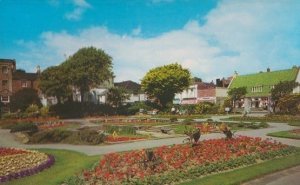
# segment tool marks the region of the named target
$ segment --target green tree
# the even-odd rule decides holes
[[[103,50],[92,47],[87,47],[80,49],[73,55],[67,59],[68,60],[61,65],[66,68],[68,72],[68,76],[69,78],[70,84],[79,89],[81,96],[81,100],[83,100],[84,94],[92,88],[96,87],[103,82],[112,78],[113,77],[112,66],[112,58],[103,51]]]
[[[127,93],[123,88],[119,88],[113,87],[114,88],[110,88],[107,95],[107,100],[109,104],[115,107],[120,107],[125,100],[129,99],[129,95]]]
[[[59,104],[60,102],[61,104],[61,100],[66,98],[70,96],[72,92],[68,83],[67,70],[60,66],[53,66],[55,67],[50,67],[43,71],[39,77],[39,87],[43,93],[47,96],[55,96],[57,99]]]
[[[141,82],[142,88],[150,98],[154,98],[162,107],[164,107],[174,99],[175,93],[177,93],[181,92],[185,89],[188,88],[191,80],[191,75],[188,69],[184,69],[181,65],[177,64],[169,64],[171,65],[167,65],[160,67],[155,68],[150,70],[144,77]]]
[[[39,97],[37,91],[31,88],[25,88],[18,91],[12,95],[10,103],[10,108],[13,112],[18,110],[25,111],[27,107],[28,107],[33,104],[38,105],[40,108],[42,104]]]
[[[247,91],[246,87],[237,87],[239,88],[235,88],[229,89],[228,94],[231,99],[233,102],[233,106],[235,107],[237,101],[238,101],[246,95]]]
[[[292,93],[293,89],[294,88],[298,85],[300,85],[297,82],[293,81],[282,81],[284,82],[280,82],[274,86],[274,87],[271,91],[271,98],[273,102],[273,109],[275,113],[279,100],[285,96]]]
[[[278,106],[280,110],[282,113],[295,114],[299,114],[300,112],[300,110],[298,108],[300,105],[300,94],[288,94],[279,99],[278,104]]]

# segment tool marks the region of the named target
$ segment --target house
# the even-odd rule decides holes
[[[37,83],[38,74],[39,70],[37,73],[28,73],[23,70],[19,69],[16,69],[16,61],[13,59],[0,59],[0,83],[1,81],[0,89],[1,103],[5,104],[4,105],[1,111],[5,112],[9,111],[7,105],[10,101],[12,95],[18,91],[24,88],[32,88],[38,90]]]
[[[10,102],[10,98],[13,93],[13,73],[15,72],[16,68],[16,62],[15,60],[7,59],[0,59],[0,82],[1,80],[0,90],[1,102],[5,105],[9,103]]]
[[[107,101],[107,96],[108,90],[114,86],[113,79],[113,77],[111,77],[111,78],[107,80],[95,87],[89,90],[89,92],[85,93],[83,99],[84,102],[91,102],[97,104],[105,104]],[[73,100],[76,101],[81,102],[81,95],[79,89],[73,87],[72,92],[73,90]]]
[[[242,87],[246,87],[247,91],[245,98],[241,100],[239,104],[235,105],[238,107],[243,107],[246,109],[257,108],[266,110],[271,107],[272,102],[271,99],[271,91],[274,87],[274,86],[280,82],[287,81],[294,81],[300,83],[300,78],[299,67],[292,67],[294,68],[284,70],[272,71],[268,68],[266,72],[261,72],[252,74],[242,75],[235,74],[232,81],[229,86],[229,89]],[[293,93],[300,93],[300,86],[294,88]]]
[[[146,95],[141,89],[141,85],[135,82],[128,80],[130,81],[126,81],[114,83],[115,88],[116,87],[125,89],[129,95],[129,99],[125,100],[124,104],[125,103],[131,103],[138,102],[142,102],[147,100],[147,96]]]
[[[222,103],[227,96],[227,88],[225,87],[217,87],[213,82],[209,83],[203,82],[194,82],[194,83],[187,88],[187,89],[180,93],[175,94],[175,97],[173,101],[174,104],[196,104],[202,102],[209,102],[218,104]]]

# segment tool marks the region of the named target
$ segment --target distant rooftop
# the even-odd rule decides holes
[[[299,69],[298,67],[292,67],[294,68],[276,71],[262,72],[252,74],[242,75],[237,75],[233,80],[229,88],[247,87],[247,92],[246,96],[254,97],[255,96],[268,96],[273,86],[283,81],[294,81],[296,80]],[[254,87],[259,87],[257,86],[262,86],[262,92],[252,92],[251,88]]]

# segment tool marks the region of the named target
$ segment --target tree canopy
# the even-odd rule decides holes
[[[83,100],[84,94],[92,88],[96,87],[105,81],[109,80],[113,77],[112,66],[112,58],[103,51],[103,50],[92,47],[87,47],[78,50],[75,54],[71,56],[64,62],[60,65],[55,67],[50,67],[43,71],[40,76],[39,81],[39,86],[43,93],[49,96],[57,96],[58,101],[71,95],[71,89],[76,88],[80,91],[81,97],[82,102]]]
[[[274,112],[276,108],[279,100],[289,94],[292,93],[294,87],[295,88],[298,84],[298,83],[294,81],[283,81],[274,86],[274,87],[271,91],[271,97],[274,103],[273,106]]]
[[[60,103],[62,98],[66,98],[66,97],[70,96],[71,92],[70,88],[66,70],[60,66],[53,66],[55,67],[50,67],[43,71],[40,76],[39,79],[39,87],[43,93],[47,96],[53,96],[57,97],[58,102]]]
[[[68,74],[68,78],[71,84],[80,90],[81,96],[81,100],[83,100],[84,93],[88,91],[92,88],[96,87],[103,82],[110,79],[113,75],[112,68],[112,58],[108,55],[101,49],[99,49],[92,47],[87,47],[78,50],[75,54],[68,58],[67,61],[63,63],[63,67],[67,68]]]
[[[237,101],[244,97],[247,93],[247,88],[245,87],[240,87],[236,88],[233,88],[229,89],[228,93],[229,97],[233,100],[233,104],[235,108],[235,105],[236,101]]]
[[[191,75],[188,69],[184,69],[181,65],[177,64],[171,64],[152,69],[145,75],[141,82],[142,88],[150,98],[154,98],[160,105],[164,107],[174,99],[175,93],[178,93],[189,87],[191,79]]]

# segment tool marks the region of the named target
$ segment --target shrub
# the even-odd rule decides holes
[[[85,102],[84,103],[78,102],[66,102],[63,104],[57,104],[50,107],[50,112],[52,112],[56,115],[62,118],[81,118],[87,116],[96,116],[111,115],[115,113],[115,111],[111,106],[104,104],[97,105],[97,104]]]
[[[90,144],[94,145],[99,144],[104,142],[106,136],[103,134],[99,134],[97,131],[93,130],[80,130],[82,131],[78,131],[74,132],[68,137],[64,140],[64,142],[74,144]]]
[[[112,133],[117,132],[119,134],[135,135],[136,135],[136,129],[134,127],[130,126],[121,126],[109,125],[105,125],[105,131],[112,134]]]
[[[32,123],[20,123],[16,124],[13,124],[7,127],[11,130],[9,131],[13,133],[16,132],[28,132],[30,134],[36,133],[38,130],[38,126],[37,128],[36,124]]]
[[[25,111],[31,104],[35,104],[39,106],[41,106],[40,97],[39,99],[37,91],[31,88],[25,88],[21,90],[20,90],[13,94],[11,98],[10,105],[11,111],[19,111],[17,110]]]
[[[44,106],[43,107],[42,106],[40,110],[40,114],[42,117],[46,117],[49,116],[49,107],[48,106]]]
[[[58,129],[54,129],[52,130],[46,130],[33,134],[31,138],[30,136],[30,143],[55,143],[63,141],[65,139],[71,135],[71,131],[64,130]]]

